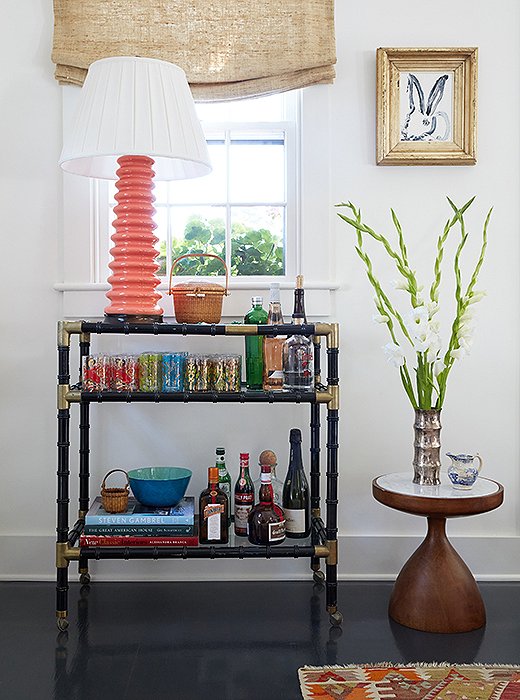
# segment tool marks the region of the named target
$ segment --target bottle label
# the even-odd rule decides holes
[[[221,516],[224,512],[224,504],[207,504],[204,509],[204,518],[207,522],[207,536],[208,540],[221,540]]]
[[[248,535],[248,518],[249,514],[252,509],[252,504],[248,505],[242,504],[235,504],[235,531],[244,533]]]
[[[275,542],[282,541],[285,537],[286,528],[285,524],[285,520],[277,522],[268,524],[268,532],[269,542]]]
[[[290,509],[284,508],[284,514],[286,519],[285,526],[287,532],[296,533],[304,533],[306,528],[305,527],[305,515],[306,511],[303,509]]]

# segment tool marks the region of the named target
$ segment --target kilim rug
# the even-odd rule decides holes
[[[376,665],[362,665],[311,667],[300,668],[298,672],[304,700],[508,700],[520,700],[520,666],[492,665],[417,664],[405,665],[394,665],[387,663]]]

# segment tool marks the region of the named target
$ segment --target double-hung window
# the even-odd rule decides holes
[[[231,317],[247,308],[252,289],[265,295],[270,281],[276,281],[290,294],[297,273],[304,273],[310,312],[316,304],[317,314],[324,316],[330,312],[329,292],[331,288],[330,221],[331,214],[327,141],[327,85],[312,88],[253,99],[216,103],[198,103],[196,107],[207,140],[213,171],[207,177],[155,183],[155,215],[159,271],[162,282],[159,288],[165,293],[171,268],[179,257],[187,253],[206,253],[219,256],[226,264],[230,277],[230,288],[236,291],[225,304]],[[65,292],[63,314],[71,316],[101,314],[105,304],[104,295],[109,269],[115,182],[95,180],[64,173],[64,194],[63,279],[55,288]],[[217,275],[224,281],[223,263],[213,258],[190,257],[178,261],[174,268],[174,276]],[[71,124],[79,90],[67,85],[63,90],[64,134]],[[171,303],[165,298],[162,305],[169,316]]]

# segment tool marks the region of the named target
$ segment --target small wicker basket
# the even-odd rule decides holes
[[[197,253],[181,255],[173,263],[171,268],[168,294],[172,294],[173,300],[174,315],[178,323],[219,323],[221,319],[223,297],[228,295],[228,271],[227,266],[223,259],[213,254]],[[221,261],[225,270],[226,282],[225,288],[218,284],[200,281],[191,281],[178,284],[172,287],[172,278],[174,269],[179,261],[189,257],[211,257]]]
[[[113,469],[106,474],[101,485],[101,490],[102,506],[107,513],[121,513],[126,511],[128,507],[129,491],[129,485],[127,472],[121,469]],[[124,487],[106,487],[105,483],[108,476],[115,472],[121,472],[125,475],[127,482]]]

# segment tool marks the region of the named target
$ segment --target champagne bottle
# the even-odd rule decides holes
[[[248,516],[248,539],[252,544],[261,545],[269,545],[281,543],[285,538],[285,520],[283,510],[273,502],[273,491],[271,481],[271,466],[266,464],[261,466],[261,485],[259,493],[259,503],[253,507]]]
[[[263,389],[266,391],[281,390],[283,383],[283,347],[286,337],[284,336],[275,336],[271,337],[265,336],[263,340],[264,365],[263,374]],[[268,325],[279,325],[284,323],[280,299],[280,285],[277,283],[271,283],[270,288],[270,301],[267,322]]]
[[[254,488],[252,480],[249,473],[249,453],[240,453],[240,472],[234,490],[234,509],[235,515],[234,526],[235,534],[241,536],[247,536],[248,532],[248,516],[254,504]]]
[[[218,487],[219,477],[218,468],[211,466],[208,470],[208,487],[200,493],[199,504],[199,539],[200,543],[224,544],[228,542],[229,535],[228,528],[228,511],[229,505],[227,495]]]
[[[310,497],[309,488],[303,466],[301,447],[301,433],[299,429],[293,428],[290,432],[290,456],[288,470],[283,489],[282,502],[286,523],[286,532],[288,538],[300,538],[307,537],[310,533]]]
[[[283,347],[283,389],[298,389],[302,390],[312,389],[314,381],[314,363],[313,346],[311,338],[301,335],[293,335],[286,340]],[[294,310],[292,315],[293,323],[300,326],[306,322],[304,302],[303,276],[299,275],[296,281],[296,287],[294,291]]]
[[[263,351],[263,340],[262,336],[253,335],[249,336],[245,336],[246,379],[246,384],[249,389],[262,389],[264,360]],[[256,296],[252,298],[252,307],[245,316],[244,320],[245,324],[264,324],[267,322],[268,314],[263,307],[263,297]]]
[[[225,493],[228,498],[229,505],[228,512],[228,522],[231,522],[232,510],[232,500],[231,496],[232,486],[231,477],[226,467],[225,452],[225,448],[219,447],[216,450],[216,466],[219,471],[219,488]]]

